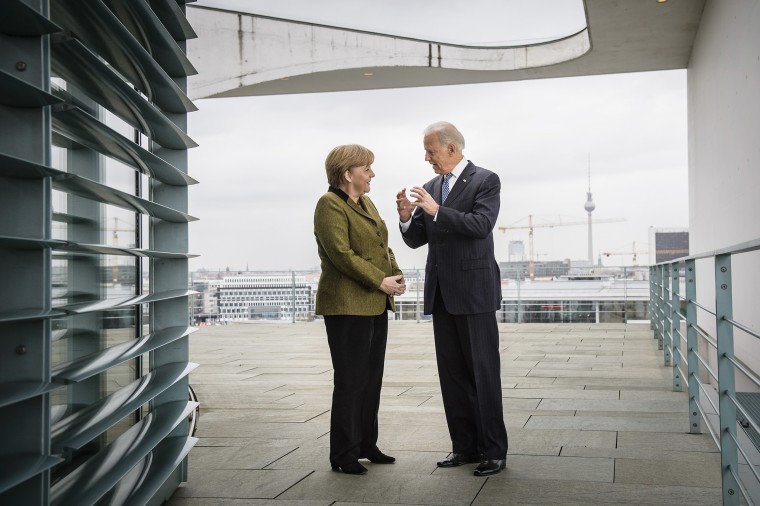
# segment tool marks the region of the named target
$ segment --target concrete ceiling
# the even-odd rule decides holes
[[[508,70],[468,70],[427,66],[368,66],[319,71],[279,77],[250,84],[241,79],[236,85],[210,93],[194,93],[193,99],[205,96],[244,96],[396,88],[494,82],[678,69],[687,67],[705,3],[705,0],[669,0],[662,4],[654,0],[587,0],[584,2],[591,49],[582,56],[566,61],[546,66]],[[192,61],[203,75],[203,58],[210,57],[200,55]],[[193,48],[189,45],[189,54],[193,59]],[[363,74],[372,72],[370,79]],[[192,92],[193,84],[192,78],[189,84]]]

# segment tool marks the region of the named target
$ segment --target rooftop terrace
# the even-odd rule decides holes
[[[350,476],[330,471],[328,456],[332,368],[323,325],[319,322],[290,324],[260,323],[205,327],[191,336],[191,360],[202,365],[190,377],[202,407],[196,435],[201,440],[190,454],[189,481],[179,487],[168,504],[172,506],[228,505],[276,505],[289,506],[369,504],[441,505],[538,504],[669,504],[712,505],[721,503],[720,456],[709,434],[689,435],[686,393],[672,393],[672,371],[665,366],[647,324],[500,324],[504,410],[510,445],[506,471],[490,478],[473,477],[474,465],[439,470],[435,463],[451,451],[436,372],[431,323],[391,321],[380,413],[380,449],[398,458],[395,465],[376,465],[363,461],[370,471],[366,476]]]

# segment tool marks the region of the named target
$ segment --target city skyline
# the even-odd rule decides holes
[[[422,151],[422,128],[436,120],[449,120],[458,126],[466,138],[465,157],[500,174],[502,182],[502,209],[496,226],[526,225],[530,214],[536,224],[563,221],[584,221],[590,155],[591,187],[595,203],[594,258],[603,252],[629,252],[634,241],[639,249],[647,249],[649,228],[688,227],[686,120],[686,71],[672,71],[423,88],[197,100],[199,111],[189,115],[189,133],[201,146],[190,151],[190,174],[202,183],[190,189],[189,212],[201,220],[191,224],[190,251],[201,256],[191,261],[191,269],[241,269],[248,264],[259,270],[310,270],[319,266],[312,226],[314,204],[327,187],[324,172],[324,157],[336,144],[363,143],[375,153],[375,177],[369,194],[390,229],[389,244],[403,268],[424,267],[426,248],[411,250],[404,245],[396,228],[395,193],[403,187],[422,184],[434,175]],[[584,226],[535,228],[535,260],[587,259],[587,234]],[[525,229],[507,232],[494,231],[497,261],[506,260],[508,241],[529,239]],[[624,255],[602,259],[607,265],[631,263]],[[625,219],[615,223],[600,223],[606,219]]]

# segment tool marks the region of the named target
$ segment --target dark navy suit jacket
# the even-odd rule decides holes
[[[497,174],[479,167],[469,162],[457,179],[445,202],[439,209],[436,219],[419,209],[415,209],[410,226],[402,236],[405,243],[413,249],[428,244],[424,293],[424,314],[432,314],[436,290],[439,289],[447,312],[454,315],[476,314],[496,311],[500,307],[501,295],[500,271],[494,255],[493,232],[500,208],[500,181]],[[423,186],[440,205],[442,176],[438,175]]]

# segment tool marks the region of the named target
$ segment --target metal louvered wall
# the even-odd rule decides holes
[[[0,7],[0,505],[162,504],[186,477],[186,456],[196,441],[190,433],[190,418],[198,404],[188,400],[189,373],[196,365],[189,362],[188,289],[188,225],[187,186],[197,182],[187,174],[187,150],[196,144],[186,135],[186,116],[196,108],[186,96],[186,77],[196,72],[185,55],[185,41],[196,36],[185,17],[185,0],[2,0]]]

